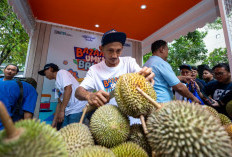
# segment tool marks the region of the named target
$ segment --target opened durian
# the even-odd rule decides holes
[[[123,143],[111,149],[115,155],[117,157],[148,157],[148,155],[146,151],[138,145],[132,142],[125,142],[127,143]]]
[[[152,113],[147,120],[147,127],[148,131],[147,138],[149,143],[156,155],[156,157],[179,157],[192,156],[203,157],[207,156],[218,157],[228,157],[232,156],[232,144],[230,139],[224,128],[221,124],[219,120],[213,116],[209,112],[205,112],[205,109],[200,106],[200,105],[183,101],[173,101],[165,104],[158,112],[154,111]]]
[[[112,147],[126,141],[129,135],[130,128],[129,121],[127,116],[121,113],[117,106],[110,105],[104,105],[97,109],[92,116],[90,122],[90,130],[96,142],[101,145],[107,147]]]
[[[129,73],[120,76],[115,88],[115,97],[120,110],[125,114],[133,117],[136,118],[140,117],[140,115],[147,115],[154,107],[148,100],[137,91],[136,87],[138,87],[156,101],[156,93],[154,90],[152,85],[147,81],[146,81],[145,77],[136,73]]]
[[[94,145],[94,141],[92,136],[87,126],[83,124],[77,123],[73,123],[66,126],[60,130],[60,134],[61,134],[64,140],[67,144],[67,148],[69,152],[69,156],[72,156],[82,148],[89,146]]]

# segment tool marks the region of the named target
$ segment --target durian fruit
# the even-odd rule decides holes
[[[90,122],[90,130],[96,142],[101,145],[109,148],[119,144],[126,141],[129,135],[130,128],[129,121],[127,116],[121,113],[117,106],[110,105],[104,105],[97,109],[92,116]]]
[[[229,124],[225,127],[225,128],[227,132],[231,138],[232,141],[232,123],[231,123]]]
[[[137,144],[143,148],[148,154],[151,154],[151,148],[149,144],[148,143],[146,136],[144,132],[141,124],[133,124],[130,128],[130,135],[128,139],[128,141],[130,141]]]
[[[0,132],[0,156],[3,157],[59,157],[67,157],[68,155],[66,144],[58,131],[50,126],[35,120],[22,120],[15,123],[15,127],[18,128],[23,128],[23,129],[22,133],[18,139],[16,139],[9,141],[4,140],[6,137],[6,131],[4,130]]]
[[[92,136],[87,126],[83,124],[77,123],[73,123],[71,124],[70,124],[61,129],[60,128],[60,133],[62,136],[64,140],[67,144],[67,149],[69,152],[69,156],[71,156],[81,149],[82,148],[89,146],[94,145],[94,141]]]
[[[221,121],[222,125],[226,125],[231,123],[231,121],[226,115],[219,113],[219,117]]]
[[[79,150],[79,151],[74,154],[74,157],[115,157],[114,153],[109,149],[104,147],[95,145],[96,146],[89,146]]]
[[[132,142],[125,142],[127,143],[123,143],[117,146],[112,148],[111,150],[112,150],[116,157],[148,157],[148,155],[146,151],[138,145]]]
[[[191,103],[183,101],[172,101],[165,104],[158,112],[154,111],[149,116],[147,120],[147,127],[148,131],[147,138],[150,145],[152,149],[155,153],[157,157],[165,157],[196,156],[201,157],[205,156],[220,157],[232,157],[232,142],[229,137],[224,128],[221,124],[219,120],[213,116],[209,112],[205,112],[205,109],[195,103]]]
[[[208,111],[215,117],[221,119],[219,117],[219,113],[216,111],[218,110],[216,110],[212,107],[204,105],[202,106]]]
[[[118,80],[115,88],[115,92],[114,94],[118,105],[120,110],[125,114],[133,117],[136,118],[140,117],[140,115],[146,115],[150,113],[150,112],[154,107],[148,100],[137,91],[136,87],[138,87],[156,101],[156,93],[154,90],[152,85],[147,81],[146,81],[145,77],[136,73],[126,73],[128,74],[121,75]]]
[[[226,106],[226,111],[231,118],[232,118],[232,100],[228,102]]]

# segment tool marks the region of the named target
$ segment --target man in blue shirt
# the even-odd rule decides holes
[[[144,64],[144,66],[151,67],[153,72],[155,73],[155,78],[154,76],[155,83],[154,88],[157,94],[157,102],[163,103],[166,102],[173,100],[173,97],[172,88],[183,96],[188,98],[195,102],[200,103],[200,101],[190,92],[189,91],[186,86],[182,84],[178,78],[176,76],[171,67],[166,61],[167,61],[168,53],[168,47],[166,42],[162,40],[158,40],[153,43],[151,47],[152,53],[154,55],[150,57],[148,61]]]
[[[23,98],[21,106],[21,114],[19,115],[15,115],[14,113],[16,104],[20,96],[20,88],[18,84],[15,80],[12,80],[8,81],[0,81],[0,101],[2,101],[7,109],[10,116],[15,118],[13,118],[14,123],[16,121],[24,118],[25,119],[32,118],[36,104],[37,97],[37,93],[34,87],[28,83],[22,81],[23,89]],[[3,126],[1,122],[0,123],[0,130],[4,129],[3,128]]]
[[[8,64],[5,68],[3,72],[4,72],[4,77],[0,78],[0,81],[3,81],[12,80],[14,77],[19,71],[19,69],[16,65],[12,64]]]

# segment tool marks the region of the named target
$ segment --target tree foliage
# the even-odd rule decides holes
[[[169,54],[168,61],[171,66],[172,66],[173,70],[177,73],[180,65],[184,64],[184,63],[193,65],[207,57],[206,55],[207,51],[206,47],[203,41],[203,39],[207,34],[207,32],[201,32],[197,30],[193,32],[189,32],[186,36],[182,36],[178,39],[173,42],[169,47]]]
[[[0,66],[3,62],[10,63],[11,63],[19,65],[24,65],[25,63],[27,50],[29,38],[27,34],[21,24],[17,19],[17,18],[15,14],[12,10],[11,6],[8,5],[7,0],[0,0]]]
[[[186,36],[182,36],[178,39],[173,41],[172,43],[168,45],[169,49],[168,61],[169,63],[172,67],[175,73],[178,74],[178,72],[179,66],[185,63],[190,64],[194,64],[200,61],[203,61],[207,56],[206,57],[207,50],[205,45],[203,41],[203,38],[206,36],[207,32],[201,32],[197,30],[193,32],[189,32]],[[147,61],[152,54],[151,52],[147,54],[145,54],[143,59],[144,63]]]
[[[219,18],[215,18],[217,19],[212,23],[207,24],[206,27],[208,29],[210,29],[219,30],[223,28],[222,23],[222,21],[220,17],[217,17]]]
[[[219,63],[228,63],[227,50],[226,48],[216,48],[218,49],[214,49],[214,51],[210,53],[208,57],[203,61],[203,64],[205,64],[209,66],[210,67],[212,67],[218,64]]]

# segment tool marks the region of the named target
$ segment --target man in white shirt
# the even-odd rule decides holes
[[[79,122],[82,114],[82,111],[84,107],[87,102],[83,101],[81,101],[75,98],[75,91],[79,86],[79,84],[77,80],[72,76],[70,72],[67,71],[62,69],[60,70],[58,66],[55,64],[51,63],[44,65],[44,69],[38,72],[40,75],[44,76],[50,80],[51,80],[55,79],[56,93],[55,98],[60,98],[61,102],[57,106],[56,111],[53,122],[53,127],[55,127],[58,121],[59,123],[63,122],[62,127],[75,122]]]
[[[113,90],[118,79],[122,74],[129,73],[139,72],[139,74],[145,76],[148,81],[154,83],[153,79],[154,75],[151,68],[144,67],[142,70],[138,64],[137,64],[135,59],[130,57],[120,57],[121,53],[122,55],[123,46],[126,40],[126,34],[122,32],[118,32],[115,30],[110,30],[104,34],[102,38],[101,45],[99,48],[104,54],[105,60],[101,62],[90,67],[89,71],[87,72],[86,76],[80,85],[77,89],[75,95],[79,100],[87,100],[89,104],[99,107],[109,102],[109,104],[116,105],[117,104],[114,98],[110,100],[109,92]],[[138,123],[140,120],[135,120],[131,117],[131,123]],[[93,93],[94,89],[98,92]]]

